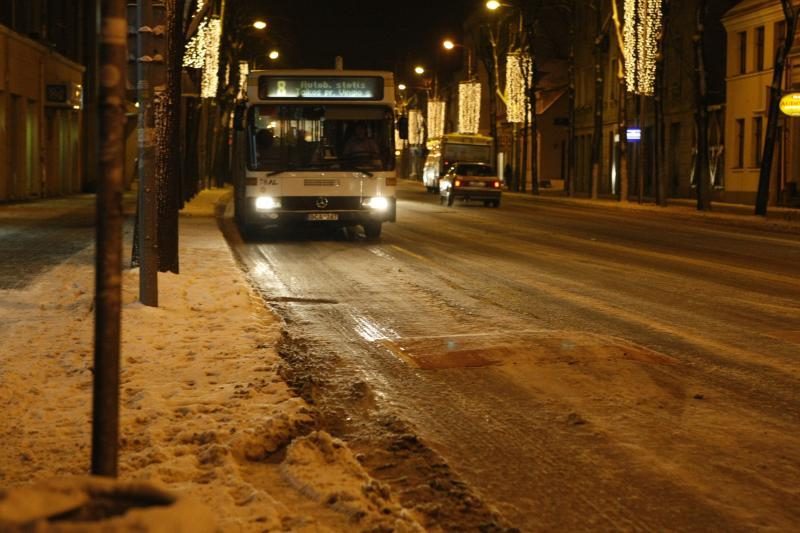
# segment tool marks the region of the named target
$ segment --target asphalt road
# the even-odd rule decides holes
[[[242,243],[228,226],[229,238],[262,296],[286,321],[287,378],[318,408],[324,427],[348,440],[374,475],[385,482],[434,529],[501,529],[510,525],[526,531],[626,530],[649,531],[701,531],[798,530],[800,519],[800,235],[649,210],[613,208],[506,194],[499,210],[476,205],[442,206],[417,183],[401,186],[397,224],[386,224],[380,241],[317,233],[270,236]]]

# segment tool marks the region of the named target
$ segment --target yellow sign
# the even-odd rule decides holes
[[[780,99],[780,110],[785,114],[789,116],[800,116],[800,92],[796,92],[787,94]]]

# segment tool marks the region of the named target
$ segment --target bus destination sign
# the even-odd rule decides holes
[[[278,76],[259,76],[259,99],[304,99],[357,100],[379,100],[383,98],[384,87],[382,77],[332,77]]]

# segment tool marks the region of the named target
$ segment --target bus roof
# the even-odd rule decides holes
[[[448,133],[443,135],[442,139],[451,142],[467,144],[492,144],[492,137],[478,134],[450,133]]]

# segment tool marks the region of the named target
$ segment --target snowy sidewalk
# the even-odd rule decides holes
[[[282,327],[250,288],[216,225],[215,206],[229,198],[230,190],[205,190],[183,210],[180,222],[180,274],[159,274],[159,308],[149,308],[138,303],[138,270],[124,270],[121,408],[120,479],[155,481],[176,492],[196,497],[213,509],[219,531],[305,530],[418,529],[417,525],[363,469],[344,444],[313,428],[313,411],[290,391],[277,372],[281,362],[276,350]],[[4,414],[0,423],[0,489],[60,476],[85,475],[89,470],[93,340],[94,249],[90,245],[37,278],[26,288],[0,290],[0,410]],[[130,235],[127,231],[125,250],[130,253]]]

